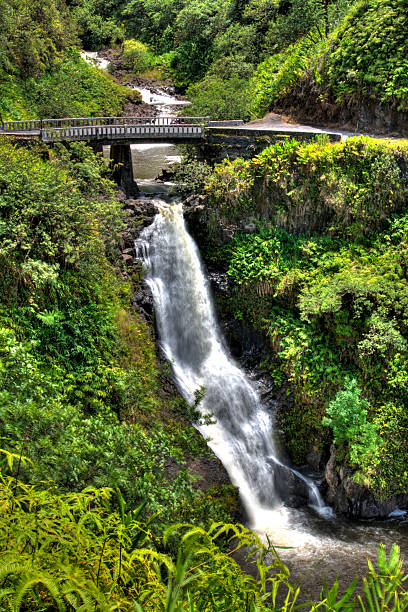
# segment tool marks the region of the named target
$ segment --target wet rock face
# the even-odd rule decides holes
[[[137,218],[138,226],[138,230],[137,235],[140,231],[140,229],[146,227],[152,223],[155,215],[157,214],[157,209],[153,201],[141,198],[137,199],[130,199],[126,200],[125,205],[125,210],[127,210],[129,215]],[[135,238],[137,237],[135,234]]]
[[[127,198],[123,192],[118,196],[122,203],[128,220],[127,227],[122,231],[121,242],[121,250],[124,267],[123,273],[125,277],[132,277],[133,274],[140,275],[141,265],[140,261],[136,258],[135,245],[135,241],[139,236],[142,229],[152,223],[153,219],[157,212],[155,205],[151,200],[141,198],[139,199]],[[155,320],[154,313],[153,297],[150,288],[144,283],[138,283],[133,294],[131,299],[133,307],[149,322],[154,325]]]
[[[146,320],[154,321],[154,306],[153,297],[150,288],[146,284],[142,284],[144,285],[139,286],[132,296],[132,304],[135,309],[145,316]]]
[[[309,500],[309,495],[306,483],[298,476],[287,467],[283,465],[275,465],[274,468],[275,484],[275,488],[281,500],[288,506],[294,508],[298,508],[307,505]]]
[[[351,518],[366,519],[379,518],[385,518],[397,508],[407,507],[408,503],[408,495],[398,495],[388,501],[383,501],[376,499],[370,491],[365,487],[355,482],[352,478],[353,471],[349,468],[336,462],[336,448],[332,444],[330,458],[326,466],[325,476],[328,487],[326,498],[327,502],[333,505],[336,512],[347,516]]]

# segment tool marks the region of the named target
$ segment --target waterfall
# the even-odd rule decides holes
[[[234,362],[223,342],[214,313],[207,281],[203,271],[197,246],[186,230],[181,204],[156,201],[156,205],[159,210],[151,226],[145,229],[135,244],[137,255],[145,264],[147,273],[146,280],[153,294],[159,336],[162,350],[172,366],[178,388],[187,401],[192,404],[197,390],[204,389],[205,394],[198,407],[202,415],[214,415],[211,424],[199,424],[198,428],[225,467],[233,484],[239,488],[240,495],[250,522],[254,526],[258,514],[281,505],[276,489],[277,465],[283,466],[276,457],[273,439],[273,426],[271,417],[261,404],[257,394],[243,372]],[[300,475],[303,480],[309,482],[310,500],[314,505],[323,506],[318,490],[309,480]]]

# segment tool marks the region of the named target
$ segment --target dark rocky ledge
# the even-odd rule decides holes
[[[346,466],[337,463],[336,452],[336,448],[332,444],[330,458],[326,465],[325,476],[328,485],[327,500],[334,508],[336,512],[352,518],[361,518],[365,519],[380,518],[385,518],[393,511],[398,508],[406,508],[408,505],[408,494],[402,494],[394,497],[387,501],[376,499],[369,489],[355,482],[352,477],[353,473],[352,469]]]

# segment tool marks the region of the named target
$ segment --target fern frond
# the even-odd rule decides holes
[[[54,606],[57,606],[58,612],[65,612],[66,608],[61,595],[57,581],[51,576],[44,573],[40,573],[36,574],[26,574],[19,583],[16,588],[14,602],[14,608],[15,612],[19,612],[24,599],[29,592],[37,585],[43,585],[52,597]]]

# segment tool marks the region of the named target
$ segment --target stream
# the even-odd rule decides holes
[[[285,474],[294,473],[293,468],[283,465],[276,453],[273,441],[273,417],[262,405],[256,388],[232,357],[221,334],[213,306],[212,297],[198,248],[186,229],[181,204],[166,197],[167,187],[153,180],[169,162],[179,160],[179,153],[173,144],[132,145],[133,174],[143,196],[154,198],[158,212],[150,226],[144,229],[135,245],[137,257],[144,262],[145,279],[153,294],[160,343],[164,354],[171,364],[175,381],[181,394],[192,403],[197,390],[206,389],[199,406],[203,416],[211,415],[210,423],[200,423],[197,428],[209,441],[209,445],[225,466],[232,483],[239,488],[240,496],[247,514],[249,526],[262,535],[267,535],[276,546],[290,547],[279,550],[280,556],[290,569],[293,583],[302,584],[302,600],[318,598],[324,576],[330,586],[338,577],[341,588],[349,585],[355,575],[363,576],[367,570],[366,558],[376,561],[378,545],[383,543],[388,551],[394,541],[400,546],[403,559],[408,557],[408,517],[396,516],[384,521],[353,521],[338,517],[325,505],[313,481],[298,472],[294,476],[303,480],[308,492],[309,504],[299,509],[289,508],[282,502],[280,493],[285,487]],[[146,101],[158,105],[161,115],[175,114],[173,109],[180,106],[180,101],[167,95],[140,90]]]

